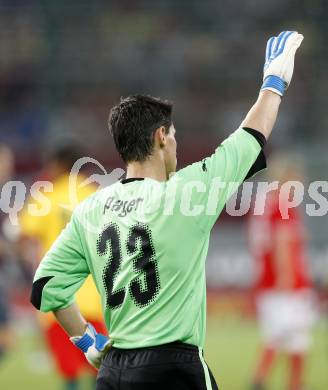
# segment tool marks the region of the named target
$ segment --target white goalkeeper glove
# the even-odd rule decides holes
[[[74,336],[70,338],[70,341],[84,353],[86,358],[91,365],[97,369],[99,369],[103,358],[106,353],[112,345],[112,340],[106,336],[97,332],[93,326],[89,322],[83,336]]]
[[[278,37],[271,37],[267,43],[264,69],[263,84],[260,90],[270,90],[282,96],[289,85],[293,74],[295,53],[303,39],[304,36],[294,31],[284,31],[280,33]]]

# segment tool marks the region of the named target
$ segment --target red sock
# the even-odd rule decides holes
[[[290,373],[289,390],[300,390],[303,384],[302,381],[303,377],[304,365],[305,357],[303,353],[295,353],[289,355],[290,365]]]
[[[254,379],[254,383],[258,385],[263,385],[266,380],[272,366],[276,353],[274,349],[267,347],[265,347],[262,351],[260,359],[257,367],[255,373]]]

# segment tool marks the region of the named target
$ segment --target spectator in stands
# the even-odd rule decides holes
[[[5,232],[4,226],[6,219],[6,215],[0,210],[0,361],[12,344],[9,342],[12,341],[9,316],[10,312],[9,298],[7,293],[8,289],[6,274],[6,263],[10,257],[12,251],[11,244]],[[3,144],[0,144],[0,190],[6,182],[9,181],[13,173],[14,167],[14,156],[10,148]]]

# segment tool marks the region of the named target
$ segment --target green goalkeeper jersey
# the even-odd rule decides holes
[[[43,259],[35,275],[32,302],[42,311],[53,311],[70,306],[74,301],[74,294],[81,286],[87,277],[91,273],[101,297],[105,322],[116,347],[125,349],[154,346],[176,341],[180,341],[202,347],[205,339],[206,317],[206,294],[205,265],[211,229],[229,197],[243,181],[258,157],[261,150],[258,140],[249,132],[240,128],[224,141],[210,157],[183,168],[165,182],[159,182],[149,178],[141,179],[127,179],[116,183],[97,192],[80,204],[75,210],[70,221]]]

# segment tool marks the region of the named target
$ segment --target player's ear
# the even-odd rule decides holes
[[[164,126],[162,126],[157,129],[156,128],[155,134],[155,138],[157,141],[159,146],[162,148],[166,145],[166,130]]]

